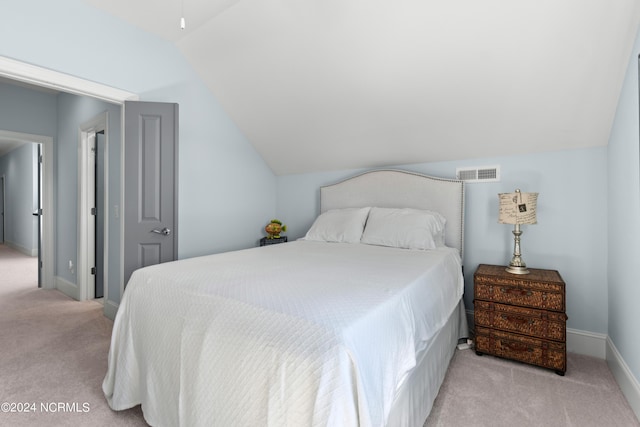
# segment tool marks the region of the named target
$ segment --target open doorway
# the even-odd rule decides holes
[[[54,268],[53,231],[54,218],[53,203],[53,138],[46,136],[0,130],[0,138],[8,149],[4,154],[0,163],[1,187],[0,201],[1,242],[27,255],[38,258],[38,286],[50,289],[54,287],[53,272]]]
[[[105,221],[106,215],[106,208],[109,204],[107,188],[108,184],[108,159],[107,152],[108,130],[108,111],[81,125],[80,131],[78,167],[79,173],[79,210],[78,273],[80,296],[80,300],[86,299],[104,301],[107,278],[108,253],[106,249],[108,244],[108,221]]]
[[[44,162],[43,197],[43,255],[45,256],[43,270],[43,288],[56,288],[77,299],[87,299],[87,287],[77,287],[78,282],[72,277],[80,272],[72,270],[81,265],[78,261],[74,266],[70,261],[75,254],[68,253],[61,259],[53,260],[62,256],[55,248],[65,247],[54,240],[56,236],[60,237],[63,232],[58,224],[57,233],[53,233],[55,227],[53,203],[54,174],[52,172],[54,153],[53,139],[49,138],[43,145]],[[23,84],[33,85],[57,91],[62,90],[69,93],[120,106],[127,100],[137,100],[138,96],[133,93],[45,68],[0,56],[0,78],[7,78]],[[119,298],[122,292],[124,271],[122,267],[123,261],[122,241],[125,233],[119,223],[120,211],[123,204],[122,181],[119,171],[124,160],[119,153],[123,137],[123,128],[118,130],[112,133],[111,155],[115,172],[114,182],[106,192],[111,192],[107,218],[111,218],[107,223],[105,230],[109,228],[109,222],[113,223],[110,233],[105,233],[105,247],[110,248],[104,256],[112,261],[105,266],[104,278],[105,282],[104,314],[113,320],[117,311]],[[109,299],[109,284],[113,289],[113,300]],[[122,123],[124,113],[123,109],[117,113]],[[54,275],[54,265],[58,266],[59,275]],[[47,200],[46,190],[50,190],[51,199]],[[68,159],[75,155],[58,157]],[[55,149],[60,150],[58,139]],[[73,138],[67,136],[64,140],[69,141]],[[69,267],[71,273],[67,273],[67,262]],[[83,254],[82,250],[78,250],[78,254]],[[106,146],[109,139],[106,135]],[[67,232],[66,236],[74,234]],[[37,139],[33,141],[42,142]]]

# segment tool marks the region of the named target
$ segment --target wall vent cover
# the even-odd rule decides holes
[[[483,167],[478,167],[456,168],[456,175],[457,179],[467,182],[495,182],[500,181],[500,166],[487,166]]]

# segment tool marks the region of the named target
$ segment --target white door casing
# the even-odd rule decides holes
[[[104,152],[108,152],[109,130],[108,132],[109,115],[107,111],[80,125],[79,133],[78,182],[78,236],[77,273],[79,294],[77,298],[81,301],[95,299],[95,275],[91,273],[91,268],[96,266],[95,251],[95,225],[94,216],[91,212],[91,208],[96,206],[95,199],[95,165],[96,133],[104,130],[105,136]],[[101,206],[109,206],[108,191],[108,156],[105,156],[105,164],[104,175],[105,189]],[[104,221],[104,265],[108,266],[108,221]],[[108,283],[108,268],[98,273],[103,275],[104,283]],[[105,286],[104,297],[108,299],[108,286]]]

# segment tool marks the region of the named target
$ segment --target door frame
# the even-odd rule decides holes
[[[41,144],[43,161],[42,162],[43,175],[42,180],[42,207],[43,211],[42,220],[42,237],[43,241],[42,248],[42,288],[49,289],[55,289],[54,270],[54,250],[55,246],[54,235],[54,219],[55,215],[54,204],[54,187],[53,183],[54,175],[54,154],[53,137],[48,136],[0,130],[0,138],[5,139]]]
[[[95,141],[95,133],[105,131],[104,153],[108,153],[109,141],[108,125],[109,121],[109,113],[105,111],[92,119],[82,124],[79,129],[78,166],[78,232],[77,275],[79,294],[77,298],[81,301],[95,299],[95,277],[91,272],[91,261],[95,261],[95,223],[90,211],[91,207],[92,193],[94,198],[96,197],[94,176],[95,168],[90,147],[90,140],[92,133]],[[108,156],[105,156],[104,182],[105,184],[102,205],[106,209],[109,205],[108,193],[109,179],[109,171]],[[108,238],[109,220],[104,220],[104,266],[108,266],[108,251],[109,243]],[[108,283],[108,267],[102,272],[104,283]],[[104,297],[103,301],[108,300],[108,286],[105,286]],[[93,257],[89,250],[93,251]]]
[[[137,94],[74,76],[9,58],[0,55],[0,76],[26,83],[73,94],[95,98],[121,106],[121,140],[124,145],[124,102],[128,100],[138,100],[139,96]],[[53,215],[53,192],[50,191],[51,200],[45,200],[43,204],[50,210],[50,214],[43,222],[43,236],[45,227],[50,235],[45,235],[48,239],[43,250],[50,255],[44,265],[43,272],[43,288],[55,288],[53,258],[55,243]],[[53,139],[46,136],[47,140],[42,142],[43,146],[44,159],[51,167],[45,168],[46,186],[53,188]],[[120,259],[120,282],[123,282],[124,274],[123,260],[124,230],[122,226],[120,234],[121,239],[119,251]],[[105,305],[104,312],[107,317],[114,318],[117,311],[118,305],[105,299]],[[123,165],[125,161],[121,155],[121,197],[119,203],[122,208],[124,197]],[[121,294],[125,284],[121,283]]]

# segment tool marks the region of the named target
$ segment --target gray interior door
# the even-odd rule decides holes
[[[135,269],[177,259],[178,229],[177,207],[178,149],[178,104],[170,103],[125,102],[124,185],[125,189],[123,213],[124,223],[124,279],[126,284]]]

